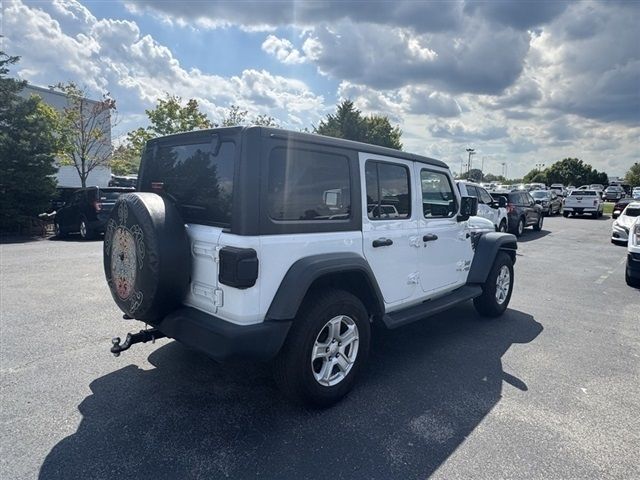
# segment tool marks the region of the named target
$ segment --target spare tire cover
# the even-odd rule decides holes
[[[105,274],[112,296],[121,310],[130,317],[156,324],[167,314],[179,306],[188,288],[190,277],[190,249],[184,223],[176,207],[170,200],[153,193],[130,193],[119,197],[110,215],[105,231],[103,251],[103,259]]]

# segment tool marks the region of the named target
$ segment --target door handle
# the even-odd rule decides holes
[[[434,241],[438,239],[438,236],[435,234],[427,234],[423,236],[423,241],[425,242]]]
[[[385,246],[389,246],[393,244],[393,240],[385,238],[381,238],[374,240],[372,244],[374,248],[382,247]]]

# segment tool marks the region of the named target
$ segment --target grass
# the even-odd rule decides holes
[[[612,214],[615,203],[611,202],[605,202],[604,207],[603,213],[606,214]]]

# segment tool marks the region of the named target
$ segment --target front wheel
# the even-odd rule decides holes
[[[483,293],[473,301],[474,306],[480,315],[487,317],[496,317],[501,315],[506,309],[509,303],[513,288],[514,281],[513,268],[513,263],[510,256],[504,252],[499,252],[485,282],[482,286]]]
[[[59,223],[56,221],[54,224],[54,233],[56,238],[60,239],[65,237],[65,235]]]
[[[507,222],[503,219],[500,223],[498,230],[498,231],[502,233],[506,233],[507,231]]]
[[[640,278],[637,278],[631,277],[628,271],[625,271],[625,280],[628,286],[635,287],[640,287]]]
[[[330,289],[308,298],[294,321],[284,346],[274,362],[274,374],[276,382],[287,396],[295,402],[313,404],[317,406],[326,407],[336,403],[350,391],[360,370],[364,367],[368,357],[370,336],[370,325],[367,312],[360,299],[345,291]]]
[[[563,212],[563,216],[566,218],[570,217],[569,216],[569,212]]]
[[[85,219],[81,219],[79,230],[82,240],[88,240],[92,239],[94,235],[92,230],[89,228],[87,223]]]

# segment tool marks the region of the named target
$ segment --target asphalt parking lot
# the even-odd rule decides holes
[[[507,314],[495,321],[481,321],[470,304],[392,332],[375,330],[370,366],[350,396],[334,408],[321,411],[292,406],[278,393],[267,365],[250,363],[220,365],[169,340],[136,346],[115,359],[109,352],[111,337],[139,329],[140,323],[123,321],[102,277],[101,242],[43,240],[1,245],[1,386],[0,475],[3,479],[220,478],[440,478],[444,479],[561,478],[639,478],[640,438],[640,291],[626,286],[624,276],[625,249],[609,243],[611,218],[596,219],[547,218],[542,232],[527,231],[519,243],[515,290]]]

